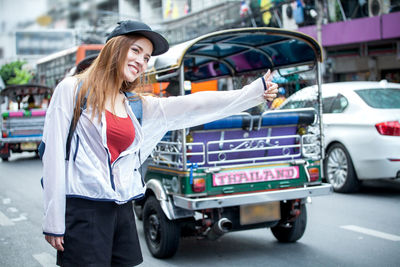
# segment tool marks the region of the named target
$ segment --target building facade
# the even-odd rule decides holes
[[[20,59],[24,59],[29,61],[35,59],[37,55],[34,54],[22,55],[17,54],[23,50],[17,51],[16,33],[21,30],[28,31],[37,31],[43,29],[36,21],[40,16],[46,13],[47,9],[46,0],[39,0],[35,1],[25,0],[16,0],[14,1],[0,0],[0,66],[9,62]],[[29,45],[30,43],[25,43],[21,35],[19,41],[21,41],[20,46]]]
[[[364,1],[361,6],[360,1],[335,1],[331,7],[335,7],[340,10],[339,14],[330,15],[327,11],[324,22],[320,28],[320,42],[324,48],[325,56],[325,81],[339,81],[368,80],[373,81],[385,79],[394,82],[400,82],[400,27],[400,1],[371,1]],[[318,40],[318,25],[308,25],[297,28],[297,30],[310,35]],[[338,7],[337,4],[342,2],[342,6]]]
[[[32,28],[46,31],[73,31],[74,38],[67,37],[71,46],[83,43],[103,43],[107,35],[118,21],[126,19],[140,20],[146,22],[154,29],[164,34],[171,44],[179,43],[216,30],[241,27],[278,27],[307,33],[319,41],[324,49],[324,81],[365,80],[376,80],[385,79],[396,82],[400,82],[400,8],[400,0],[249,0],[245,1],[239,0],[88,0],[48,0],[34,1],[40,8],[35,12],[29,12],[36,15],[28,21],[25,17],[11,27],[8,21],[13,19],[10,13],[13,3],[18,2],[30,9],[30,1],[24,0],[12,1],[0,0],[5,16],[0,25],[4,30],[1,35],[0,58],[3,62],[22,57],[29,58],[26,52],[32,42],[25,41],[25,50],[21,49],[15,44],[18,33]],[[49,48],[55,46],[46,41]],[[24,56],[17,51],[25,51]]]

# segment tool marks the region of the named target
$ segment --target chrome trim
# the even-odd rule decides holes
[[[42,140],[42,136],[39,136],[35,137],[14,137],[4,138],[0,138],[0,143],[13,143],[30,142],[40,142]]]
[[[297,134],[294,135],[248,138],[210,141],[205,144],[200,142],[190,143],[186,143],[186,147],[191,146],[195,146],[200,147],[200,151],[196,152],[187,152],[185,156],[201,156],[201,161],[197,162],[200,168],[206,163],[217,167],[228,163],[233,164],[238,164],[247,162],[251,162],[251,164],[262,163],[272,163],[267,160],[280,160],[288,162],[292,162],[296,160],[300,157],[312,159],[319,159],[318,152],[310,153],[304,148],[315,148],[310,150],[313,151],[319,146],[316,144],[303,142],[305,138],[316,137],[312,134],[308,134],[301,136]],[[160,141],[156,147],[152,152],[152,157],[154,164],[161,166],[162,164],[182,168],[182,152],[180,151],[182,144],[181,142],[176,142]],[[262,156],[227,160],[224,158],[231,153],[241,153],[251,151],[264,151],[280,149],[287,150],[291,148],[295,148],[299,149],[297,152],[293,151],[293,154],[284,154],[276,156]],[[219,146],[226,143],[234,143],[238,144],[237,146],[222,150],[210,150],[209,147],[213,145]],[[295,138],[300,139],[300,143],[289,145],[279,145],[278,140],[283,139],[290,139]],[[216,161],[209,158],[213,155],[217,155],[219,157]],[[172,156],[176,156],[173,161]]]
[[[161,182],[158,180],[152,179],[146,184],[147,190],[151,190],[154,194],[159,202],[162,209],[164,213],[169,220],[172,220],[182,218],[191,217],[195,214],[191,211],[186,209],[182,209],[179,207],[174,206],[171,198],[167,196],[167,195],[163,187]]]
[[[178,76],[178,73],[176,72],[172,73],[171,73],[160,76],[161,75],[156,74],[156,80],[160,82],[161,81],[166,80],[170,78]]]
[[[182,145],[181,149],[182,153],[182,167],[185,172],[187,169],[187,156],[186,137],[186,128],[184,128],[181,130],[182,136],[182,141],[181,139]],[[183,97],[185,94],[184,84],[185,76],[184,78],[185,73],[184,69],[184,65],[183,61],[182,61],[179,72],[179,80],[180,92]]]
[[[223,166],[228,164],[235,165],[241,165],[249,163],[253,164],[262,163],[272,163],[269,161],[281,161],[292,162],[300,158],[305,159],[316,160],[320,160],[320,142],[318,142],[319,135],[312,133],[302,135],[296,134],[280,136],[271,136],[272,128],[268,128],[267,136],[224,140],[225,129],[220,131],[221,138],[203,143],[199,142],[188,143],[182,136],[186,136],[186,132],[182,130],[178,130],[179,134],[178,140],[170,141],[160,141],[151,154],[154,164],[161,166],[169,166],[183,170],[188,170],[188,163],[185,164],[185,151],[187,156],[199,156],[197,163],[199,168],[203,168],[207,165],[214,167]],[[259,155],[256,157],[244,157],[233,159],[228,159],[232,153],[244,153],[256,151],[271,151],[269,150],[282,151],[281,155],[270,156],[266,155]],[[249,128],[255,130],[257,128],[261,129],[261,118],[258,122],[258,127],[251,116],[246,113],[240,113],[234,115],[249,116],[250,120],[250,124]],[[284,145],[280,144],[280,140],[287,140],[293,138],[297,139],[299,143]],[[301,111],[314,111],[314,116],[316,113],[313,108],[298,109]],[[189,152],[187,147],[195,147],[198,152]],[[216,150],[211,150],[212,146],[220,147]],[[315,115],[313,124],[317,122]],[[309,139],[317,140],[310,143]],[[229,144],[229,147],[224,147],[225,144]],[[284,110],[275,112],[288,112]]]
[[[318,60],[317,65],[317,80],[319,109],[319,118],[320,138],[320,151],[321,149],[320,156],[323,161],[325,158],[325,151],[324,147],[325,141],[324,128],[323,121],[323,117],[322,96],[322,64]],[[324,168],[324,164],[321,164],[321,178],[325,178],[324,172],[325,174]]]
[[[148,189],[150,189],[155,195],[158,200],[160,200],[167,201],[168,199],[167,195],[164,190],[162,184],[159,180],[153,179],[152,179],[146,183],[147,190]]]
[[[301,199],[313,196],[319,196],[331,194],[333,191],[331,184],[324,183],[318,186],[306,187],[290,189],[271,191],[254,193],[233,195],[217,197],[200,198],[192,199],[181,196],[173,195],[174,204],[181,208],[191,210],[199,210],[213,208],[220,208],[232,206],[254,204],[295,199]]]

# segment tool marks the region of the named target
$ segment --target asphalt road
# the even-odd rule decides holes
[[[140,266],[152,267],[167,266],[334,266],[400,266],[400,181],[372,181],[364,184],[358,194],[334,194],[327,196],[313,198],[312,203],[307,205],[308,213],[308,222],[305,234],[296,244],[279,244],[268,229],[251,230],[226,234],[217,241],[199,240],[192,238],[185,238],[181,240],[178,252],[172,259],[160,260],[153,258],[148,251],[143,236],[143,231],[140,221],[137,222],[144,260]],[[55,266],[55,251],[46,243],[41,232],[42,208],[42,194],[40,185],[41,163],[31,152],[19,156],[12,156],[9,162],[0,162],[0,267],[18,266],[41,267]]]

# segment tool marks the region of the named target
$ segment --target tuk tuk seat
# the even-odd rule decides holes
[[[235,115],[202,125],[190,128],[190,134],[192,137],[192,145],[188,155],[188,160],[192,163],[197,163],[205,167],[217,164],[219,165],[230,162],[242,162],[289,160],[301,158],[300,143],[301,136],[297,134],[298,127],[308,125],[313,125],[316,121],[316,110],[311,108],[310,109],[275,111],[268,111],[260,115],[249,115],[243,114]],[[204,152],[204,156],[198,154]]]
[[[257,122],[259,127],[266,126],[276,126],[299,125],[301,124],[310,125],[315,123],[316,113],[315,109],[303,109],[279,111],[267,111],[260,115],[251,115],[247,113],[242,113],[237,115],[233,115],[222,119],[191,128],[192,131],[199,130],[214,130],[218,129],[222,130],[224,129],[243,128],[243,129],[251,127],[252,123]]]

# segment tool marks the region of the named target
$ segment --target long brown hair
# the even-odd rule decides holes
[[[127,54],[131,46],[139,36],[132,35],[130,36],[123,35],[112,38],[108,41],[102,49],[98,57],[93,62],[87,70],[77,75],[78,83],[82,83],[82,85],[75,103],[74,116],[75,124],[80,116],[80,106],[86,95],[87,99],[86,107],[92,109],[92,120],[97,115],[100,122],[101,114],[105,109],[105,102],[107,94],[112,96],[112,109],[114,112],[114,103],[116,98],[120,91],[125,92],[135,90],[136,92],[140,92],[140,88],[143,88],[146,80],[143,74],[133,82],[124,81],[124,70]]]

